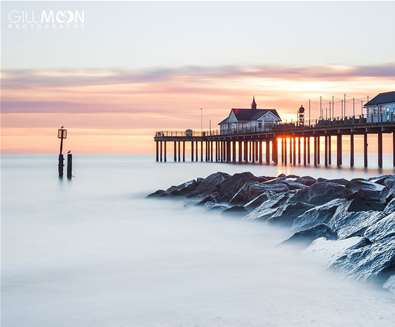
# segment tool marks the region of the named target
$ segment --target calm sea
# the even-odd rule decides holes
[[[74,180],[58,181],[56,157],[42,156],[5,156],[2,160],[1,198],[2,236],[2,326],[12,327],[109,326],[379,326],[393,326],[395,319],[395,300],[388,294],[342,278],[337,274],[327,272],[322,261],[314,259],[307,253],[278,248],[277,244],[287,236],[287,231],[274,229],[262,224],[227,218],[216,212],[211,212],[179,200],[149,200],[144,197],[152,191],[220,170],[231,173],[249,170],[258,175],[276,175],[281,173],[327,177],[343,177],[348,178],[379,175],[378,170],[316,169],[208,164],[156,164],[151,157],[74,156]]]

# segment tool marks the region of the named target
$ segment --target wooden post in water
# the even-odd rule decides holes
[[[311,159],[310,148],[311,139],[310,141],[310,136],[308,136],[307,139],[307,161],[310,166]]]
[[[317,142],[318,144],[317,140],[317,136],[314,136],[314,166],[317,167]]]
[[[239,140],[238,143],[238,163],[242,163],[242,141]]]
[[[332,164],[331,157],[331,135],[328,135],[328,164],[330,165]]]
[[[159,146],[158,141],[155,141],[156,149],[156,162],[160,161],[159,160]]]
[[[318,134],[317,139],[317,165],[320,165],[320,137]]]
[[[195,161],[194,160],[194,141],[191,141],[191,162]]]
[[[382,131],[378,132],[378,167],[381,169],[383,166],[383,146]]]
[[[296,140],[294,135],[292,138],[293,153],[292,164],[295,165],[296,165]]]
[[[269,165],[270,163],[270,142],[267,138],[265,142],[266,144],[266,164]]]
[[[300,166],[301,162],[301,138],[298,136],[297,140],[298,138],[298,163]]]
[[[354,135],[351,130],[350,139],[350,167],[353,168],[354,166]]]
[[[201,146],[200,151],[200,158],[201,160],[199,161],[203,162],[203,149],[204,151],[203,147],[203,143],[204,145],[203,140],[201,140],[200,148]]]
[[[68,151],[67,156],[67,179],[71,180],[72,178],[72,155],[70,151]]]
[[[284,154],[283,161],[284,165],[287,165],[287,139],[286,135],[283,139],[284,145],[284,152],[283,156]]]
[[[364,168],[367,168],[368,166],[368,139],[366,131],[364,134],[364,147],[363,145],[364,149]]]
[[[178,161],[177,160],[177,143],[178,142],[174,141],[174,148],[173,146],[174,150],[174,162]]]
[[[273,140],[273,160],[275,165],[279,164],[278,163],[278,142],[276,137],[274,137]]]
[[[337,167],[339,167],[340,168],[342,164],[342,136],[343,135],[339,134],[337,136]]]
[[[329,166],[328,165],[328,137],[326,134],[324,137],[324,159],[325,167]]]
[[[308,165],[307,164],[307,138],[308,137],[304,136],[304,140],[303,153],[304,156],[303,161],[304,166]]]
[[[164,161],[163,160],[162,147],[162,141],[159,142],[160,148],[160,162]]]
[[[164,162],[167,162],[167,144],[166,143],[168,142],[164,141]]]
[[[262,142],[260,139],[258,144],[259,148],[259,164],[262,164]]]
[[[290,138],[290,147],[289,145],[290,150],[289,157],[289,162],[291,166],[293,162],[293,148],[292,135]]]
[[[185,162],[185,141],[182,141],[183,147],[183,162]]]

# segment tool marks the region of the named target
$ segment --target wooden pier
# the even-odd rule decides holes
[[[349,136],[349,166],[354,168],[355,160],[355,152],[354,135],[363,135],[363,149],[364,167],[368,168],[368,134],[377,135],[377,161],[379,169],[383,167],[383,134],[388,133],[392,134],[393,165],[395,168],[395,121],[372,123],[367,123],[365,118],[349,118],[342,120],[321,120],[310,126],[298,126],[294,124],[279,124],[269,130],[260,131],[254,130],[238,130],[223,134],[217,131],[195,132],[188,130],[184,132],[177,131],[157,131],[154,138],[156,145],[156,162],[167,162],[167,147],[172,145],[174,162],[186,162],[186,144],[190,143],[190,162],[215,162],[245,164],[249,163],[273,165],[282,164],[301,165],[306,166],[311,165],[311,155],[313,155],[312,163],[317,167],[323,163],[326,167],[332,165],[332,138],[336,139],[336,167],[343,167],[343,136]],[[321,157],[321,145],[323,148],[323,161]]]

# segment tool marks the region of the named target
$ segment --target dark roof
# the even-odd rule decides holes
[[[395,102],[395,91],[391,91],[391,92],[380,93],[364,105],[366,106],[383,104]]]
[[[251,109],[237,108],[233,108],[232,111],[235,115],[239,122],[240,121],[251,121],[256,120],[266,113],[268,112],[272,112],[275,116],[281,119],[279,115],[275,109]]]

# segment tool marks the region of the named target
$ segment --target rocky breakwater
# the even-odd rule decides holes
[[[152,193],[148,197],[164,198],[181,197],[188,198],[207,208],[221,210],[227,214],[237,215],[245,219],[265,222],[290,229],[291,235],[283,244],[294,244],[298,246],[306,247],[320,239],[339,241],[353,239],[352,245],[342,250],[330,263],[330,268],[341,271],[357,280],[373,281],[395,292],[395,174],[366,179],[318,179],[308,176],[280,175],[276,177],[258,177],[248,172],[231,175],[219,172],[207,177],[189,181],[185,183]]]

